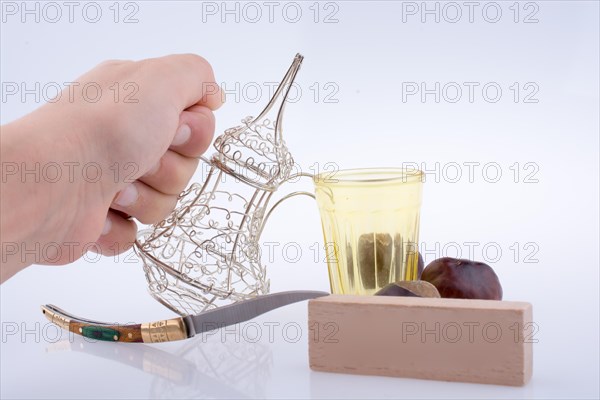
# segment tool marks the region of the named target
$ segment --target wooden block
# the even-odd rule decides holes
[[[532,374],[532,308],[530,303],[502,301],[379,296],[358,296],[332,295],[309,301],[309,362],[312,370],[344,373],[388,376],[520,386],[528,382]]]

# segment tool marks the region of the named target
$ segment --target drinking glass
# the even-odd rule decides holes
[[[321,217],[331,289],[333,294],[348,294],[371,295],[389,283],[401,280],[417,280],[418,256],[418,242],[423,175],[422,171],[399,168],[377,168],[344,170],[333,173],[323,173],[314,176],[315,194]]]

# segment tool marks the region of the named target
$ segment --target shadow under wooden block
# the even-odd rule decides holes
[[[521,386],[530,380],[532,373],[532,338],[527,333],[533,329],[531,304],[522,302],[378,296],[360,296],[333,295],[309,301],[309,362],[312,370],[343,373],[405,377],[413,378]]]

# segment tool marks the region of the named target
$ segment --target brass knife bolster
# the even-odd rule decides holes
[[[164,342],[181,340],[189,338],[195,335],[193,324],[190,317],[181,317],[141,324],[112,324],[80,318],[68,313],[53,305],[46,305],[41,307],[43,313],[49,321],[66,330],[85,337],[98,340],[118,342],[159,343]]]
[[[177,318],[141,324],[141,335],[143,343],[156,343],[181,340],[188,338],[186,325],[182,317]]]

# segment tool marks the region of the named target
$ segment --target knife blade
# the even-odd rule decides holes
[[[289,291],[263,295],[258,297],[224,306],[189,317],[192,321],[196,334],[216,329],[214,327],[220,328],[250,320],[258,316],[278,308],[301,301],[307,300],[329,295],[330,293],[318,291]]]

